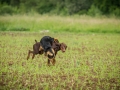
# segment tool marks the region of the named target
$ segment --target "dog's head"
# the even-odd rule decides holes
[[[67,45],[65,43],[61,43],[60,46],[60,50],[63,52],[65,52],[67,48]]]

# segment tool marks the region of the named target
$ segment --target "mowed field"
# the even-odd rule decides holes
[[[26,32],[0,32],[0,90],[119,90],[120,88],[120,35],[118,34],[92,34],[94,33],[88,34],[82,34],[78,33],[74,34],[70,33],[54,33]],[[56,62],[55,66],[47,66],[47,58],[43,55],[37,55],[32,61],[31,56],[29,60],[25,59],[27,58],[28,50],[32,50],[33,45],[35,42],[35,38],[38,42],[44,35],[48,35],[54,37],[58,39],[61,44],[62,42],[66,43],[68,47],[65,53],[63,53],[59,51],[56,57]]]

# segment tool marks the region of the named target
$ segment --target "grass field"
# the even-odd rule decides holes
[[[49,33],[31,32],[13,32],[9,31],[11,32],[0,32],[0,90],[119,90],[120,88],[120,35],[118,34],[92,34],[94,33],[87,34],[75,33],[77,34],[71,33],[53,33],[47,32]],[[65,53],[63,53],[59,51],[56,57],[56,65],[54,66],[47,66],[47,58],[43,55],[38,55],[32,60],[33,59],[26,60],[28,51],[29,49],[32,50],[32,46],[35,42],[35,39],[39,41],[44,35],[47,35],[58,38],[60,42],[62,42],[66,43],[68,47]]]

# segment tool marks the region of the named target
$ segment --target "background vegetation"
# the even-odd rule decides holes
[[[111,15],[120,16],[120,0],[56,0],[58,1],[54,0],[0,0],[0,14],[19,14],[30,13],[34,14],[35,13],[43,14],[50,13],[48,14],[63,15],[70,15],[79,14],[77,15],[85,14],[93,16],[104,15]]]
[[[59,33],[63,32],[72,33],[118,33],[119,35],[120,31],[120,20],[117,18],[98,17],[95,18],[87,16],[59,16],[37,15],[33,15],[35,16],[29,15],[14,15],[10,16],[9,15],[5,16],[0,16],[0,31],[24,31],[41,32],[48,32]]]

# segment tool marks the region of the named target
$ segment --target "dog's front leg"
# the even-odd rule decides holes
[[[52,64],[55,65],[56,61],[54,57]]]
[[[48,60],[53,64],[54,65],[55,65],[55,61],[56,63],[55,58],[53,58]]]
[[[47,63],[49,67],[50,65],[50,60],[48,58],[48,63]]]

